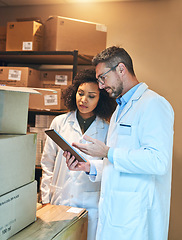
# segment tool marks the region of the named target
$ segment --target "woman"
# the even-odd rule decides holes
[[[83,135],[86,134],[101,141],[105,141],[107,135],[108,125],[107,121],[110,117],[115,108],[115,101],[111,99],[106,91],[99,89],[96,77],[95,76],[95,70],[90,69],[86,69],[77,74],[72,85],[67,89],[64,97],[66,105],[71,112],[55,117],[51,124],[50,128],[55,130],[59,133],[71,144],[75,141],[84,142]],[[89,173],[69,171],[66,164],[66,160],[63,155],[63,151],[49,138],[47,138],[41,162],[43,172],[41,186],[42,201],[43,205],[48,203],[56,205],[67,205],[75,207],[86,208],[88,211],[88,235],[87,240],[94,240],[95,238],[98,216],[98,204],[100,193],[100,182],[94,183],[89,180]],[[97,172],[102,171],[102,159],[94,158],[84,154],[82,156],[94,163]]]

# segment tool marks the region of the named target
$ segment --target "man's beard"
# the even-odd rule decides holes
[[[113,98],[117,98],[122,95],[123,89],[123,85],[121,82],[118,87],[116,89],[110,88],[112,91],[113,92],[109,93],[109,96]]]

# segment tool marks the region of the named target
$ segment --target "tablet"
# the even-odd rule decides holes
[[[81,162],[86,162],[86,160],[71,146],[57,131],[53,129],[49,129],[51,130],[46,130],[45,132],[59,147],[65,151],[66,151],[70,152],[74,157],[75,155],[76,160],[80,161]]]

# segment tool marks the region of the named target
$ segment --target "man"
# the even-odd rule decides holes
[[[100,88],[104,88],[112,97],[116,97],[118,105],[111,119],[107,140],[107,145],[99,141],[86,136],[84,138],[91,143],[84,144],[78,143],[73,143],[73,145],[85,153],[95,156],[104,158],[103,163],[101,195],[99,205],[99,219],[97,231],[97,240],[167,240],[168,236],[168,231],[170,208],[171,180],[172,163],[173,131],[174,114],[171,105],[162,97],[148,88],[145,83],[139,83],[134,73],[132,60],[128,53],[122,48],[113,46],[108,48],[93,58],[93,63],[96,67],[96,76],[98,80]],[[67,164],[70,170],[82,170],[88,172],[92,181],[98,181],[102,171],[96,172],[94,177],[92,174],[94,166],[89,163],[80,163],[73,157],[70,158],[70,154],[65,151],[64,155],[67,159]]]

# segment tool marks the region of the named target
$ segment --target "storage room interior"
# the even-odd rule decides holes
[[[182,100],[181,89],[182,83],[180,83],[181,76],[182,40],[182,0],[147,0],[115,1],[103,0],[77,1],[63,1],[59,4],[44,4],[36,5],[36,1],[31,1],[31,5],[23,6],[6,6],[6,1],[0,1],[0,27],[11,21],[16,21],[16,18],[31,17],[38,17],[44,22],[50,16],[60,16],[100,23],[107,25],[107,47],[114,45],[122,46],[129,52],[133,59],[135,72],[137,77],[140,82],[146,82],[152,90],[154,90],[165,97],[172,105],[175,113],[174,138],[173,163],[172,189],[170,222],[169,233],[169,240],[182,240],[182,234],[181,222],[182,210],[181,206],[182,200],[182,189],[181,185],[182,179],[182,150],[180,137],[182,133],[182,129],[181,125],[182,119],[182,114],[181,110]]]

